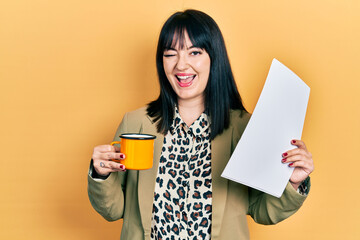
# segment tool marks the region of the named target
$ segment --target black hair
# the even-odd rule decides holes
[[[156,62],[157,70],[160,86],[160,94],[157,99],[149,103],[147,110],[148,115],[157,123],[157,131],[161,133],[166,134],[172,124],[174,115],[174,109],[177,104],[177,96],[170,84],[166,76],[163,65],[163,55],[164,51],[171,48],[177,41],[182,49],[185,43],[184,33],[187,32],[191,42],[195,46],[205,50],[209,55],[211,62],[209,78],[205,91],[205,112],[208,116],[210,120],[211,139],[213,139],[225,129],[229,127],[230,117],[230,109],[235,109],[246,110],[242,103],[242,101],[234,80],[223,37],[219,28],[215,21],[209,15],[197,10],[185,10],[187,11],[174,13],[165,23],[161,30],[158,42],[156,57]]]

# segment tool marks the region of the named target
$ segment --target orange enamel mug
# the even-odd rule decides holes
[[[125,168],[131,170],[143,170],[152,168],[153,164],[154,140],[157,136],[146,134],[126,133],[121,135],[120,136],[120,141],[115,141],[111,143],[111,145],[120,144],[120,152],[125,154],[125,159],[117,160],[112,160],[125,165]]]

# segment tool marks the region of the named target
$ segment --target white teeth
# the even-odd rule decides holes
[[[180,80],[185,80],[191,77],[194,77],[192,76],[178,76],[177,74],[177,78],[182,79]]]

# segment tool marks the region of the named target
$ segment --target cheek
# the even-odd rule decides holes
[[[211,62],[210,63],[210,58],[206,57],[208,58],[205,58],[201,61],[196,64],[197,65],[196,67],[200,73],[201,72],[204,75],[209,75],[210,70],[210,66]]]
[[[164,61],[163,64],[164,71],[166,75],[168,75],[172,74],[173,70],[173,66],[174,64],[172,62],[168,61]]]
[[[168,74],[168,67],[166,63],[165,64],[164,62],[163,67],[165,74]]]
[[[201,66],[201,74],[203,78],[209,78],[210,72],[210,66],[209,64],[205,64]]]

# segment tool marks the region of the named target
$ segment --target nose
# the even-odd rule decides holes
[[[180,71],[186,70],[189,66],[188,61],[186,54],[181,53],[180,55],[179,53],[179,56],[177,60],[176,68]]]

